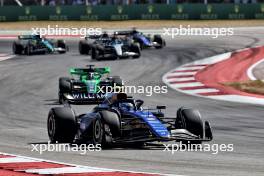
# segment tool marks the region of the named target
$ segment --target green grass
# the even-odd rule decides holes
[[[254,81],[238,82],[226,83],[223,85],[229,86],[241,91],[249,93],[264,95],[264,82],[260,80],[256,80]]]

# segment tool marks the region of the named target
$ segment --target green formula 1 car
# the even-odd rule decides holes
[[[72,78],[67,77],[63,77],[59,78],[59,91],[58,95],[59,97],[59,101],[62,105],[66,101],[70,103],[76,104],[97,103],[101,102],[104,98],[105,94],[109,92],[109,88],[113,91],[114,86],[123,86],[123,80],[118,76],[109,76],[110,72],[110,67],[96,68],[95,69],[94,65],[89,65],[85,68],[71,68],[70,71]]]

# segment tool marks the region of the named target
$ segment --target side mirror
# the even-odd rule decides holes
[[[135,101],[135,103],[137,110],[140,109],[144,102],[143,100],[139,100],[139,99]]]
[[[157,106],[156,108],[160,110],[162,109],[166,109],[166,106]]]

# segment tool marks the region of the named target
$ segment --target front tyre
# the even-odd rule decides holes
[[[160,45],[154,47],[157,49],[160,49],[164,47],[166,44],[164,39],[159,35],[154,35],[154,40],[152,40]]]
[[[58,108],[53,108],[49,111],[47,123],[48,135],[51,142],[52,143],[57,143],[55,142],[62,143],[72,143],[74,140],[77,130],[77,125],[75,115],[71,108],[61,107],[56,107]]]
[[[65,99],[63,94],[66,93],[70,93],[71,91],[71,82],[70,78],[65,77],[61,77],[60,79],[59,77],[59,92],[58,90],[59,94],[58,92],[59,103],[61,104],[64,102],[64,98]]]

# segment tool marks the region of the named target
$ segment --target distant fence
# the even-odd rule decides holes
[[[193,20],[200,19],[204,20],[215,19],[264,19],[264,4],[207,4],[209,5],[201,4],[182,4],[176,5],[154,4],[147,4],[143,5],[109,5],[87,6],[57,6],[53,7],[49,6],[27,6],[25,7],[9,6],[0,7],[0,21],[24,21],[47,20],[85,20],[89,21],[94,20],[164,20],[171,20],[176,19],[189,20],[187,19]]]

